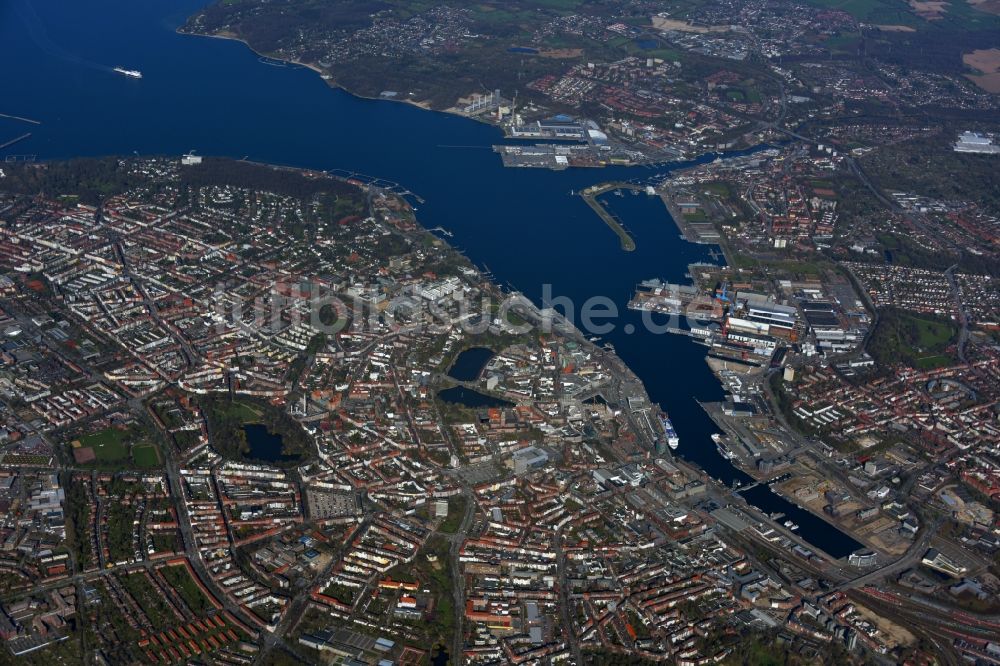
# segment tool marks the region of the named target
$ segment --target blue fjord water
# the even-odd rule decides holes
[[[179,154],[188,151],[319,169],[345,169],[396,181],[423,198],[417,215],[427,227],[441,226],[455,234],[449,241],[502,282],[539,302],[548,283],[551,295],[569,297],[578,307],[595,294],[611,298],[620,311],[613,331],[602,336],[643,380],[651,397],[669,412],[681,439],[680,454],[726,484],[750,478],[720,457],[709,437],[716,427],[695,401],[720,400],[724,393],[704,362],[704,349],[685,338],[645,332],[639,314],[624,309],[636,283],[649,277],[681,282],[690,261],[709,261],[708,248],[684,242],[658,199],[642,196],[606,197],[638,242],[636,252],[621,252],[616,237],[573,192],[603,180],[645,178],[668,169],[620,169],[551,171],[504,169],[489,147],[502,139],[497,128],[395,102],[364,100],[328,87],[316,74],[304,68],[268,65],[238,42],[177,34],[176,27],[203,5],[204,0],[6,0],[0,8],[0,112],[37,119],[40,126],[0,118],[0,144],[29,131],[33,135],[0,153],[33,154],[45,159],[116,154]],[[808,541],[838,557],[860,545],[775,495],[764,509],[793,515]],[[136,81],[111,72],[118,65],[143,71],[144,79]]]

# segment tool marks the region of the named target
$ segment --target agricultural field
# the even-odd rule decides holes
[[[834,9],[847,12],[862,22],[878,27],[887,32],[904,32],[908,30],[942,30],[958,28],[982,28],[996,25],[996,14],[990,11],[991,5],[987,2],[975,2],[958,0],[954,2],[930,2],[919,0],[808,0],[809,4],[826,9]]]

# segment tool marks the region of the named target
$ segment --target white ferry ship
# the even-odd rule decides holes
[[[114,67],[113,71],[122,75],[130,78],[141,79],[143,76],[141,72],[137,70],[132,70],[123,68],[123,67]]]
[[[666,442],[671,449],[677,449],[679,445],[679,438],[668,416],[661,416],[660,419],[661,423],[666,435]]]

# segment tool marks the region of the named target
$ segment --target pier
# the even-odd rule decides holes
[[[584,200],[599,217],[618,235],[622,250],[629,252],[636,250],[636,244],[634,240],[625,228],[621,220],[596,199],[601,195],[614,190],[629,189],[635,191],[640,191],[644,189],[640,186],[624,182],[609,182],[590,187],[581,192],[581,196]]]
[[[0,113],[0,118],[4,118],[23,122],[35,125],[41,125],[41,122],[36,120],[24,117],[13,115]]]
[[[573,167],[603,167],[610,163],[601,152],[590,145],[578,145],[558,146],[553,144],[517,145],[493,145],[493,150],[500,155],[504,166],[514,168],[542,168],[554,170],[561,170]]]
[[[782,482],[788,479],[793,475],[789,472],[785,472],[768,479],[763,479],[753,482],[752,484],[740,486],[737,490],[737,492],[743,493],[760,486],[769,486],[773,484]]]
[[[381,178],[343,169],[331,169],[324,172],[335,177],[350,181],[355,181],[367,186],[386,191],[405,198],[411,198],[419,204],[423,205],[425,202],[423,198],[398,183]]]
[[[4,149],[30,137],[33,134],[29,132],[14,138],[0,145],[0,150]]]

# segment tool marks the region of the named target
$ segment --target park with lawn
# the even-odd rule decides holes
[[[70,443],[70,452],[76,464],[86,466],[107,469],[121,469],[125,467],[144,469],[157,468],[163,463],[159,448],[141,426],[134,424],[129,426],[109,426],[81,436]]]
[[[887,308],[880,311],[878,322],[869,340],[868,351],[880,367],[888,368],[900,363],[917,369],[928,370],[956,363],[953,347],[958,335],[958,324],[945,317],[914,313],[895,308]]]
[[[233,460],[261,462],[284,467],[296,466],[307,459],[312,450],[311,440],[301,426],[284,410],[268,403],[250,398],[232,399],[220,396],[206,396],[199,399],[199,405],[207,420],[212,446],[222,456]]]

